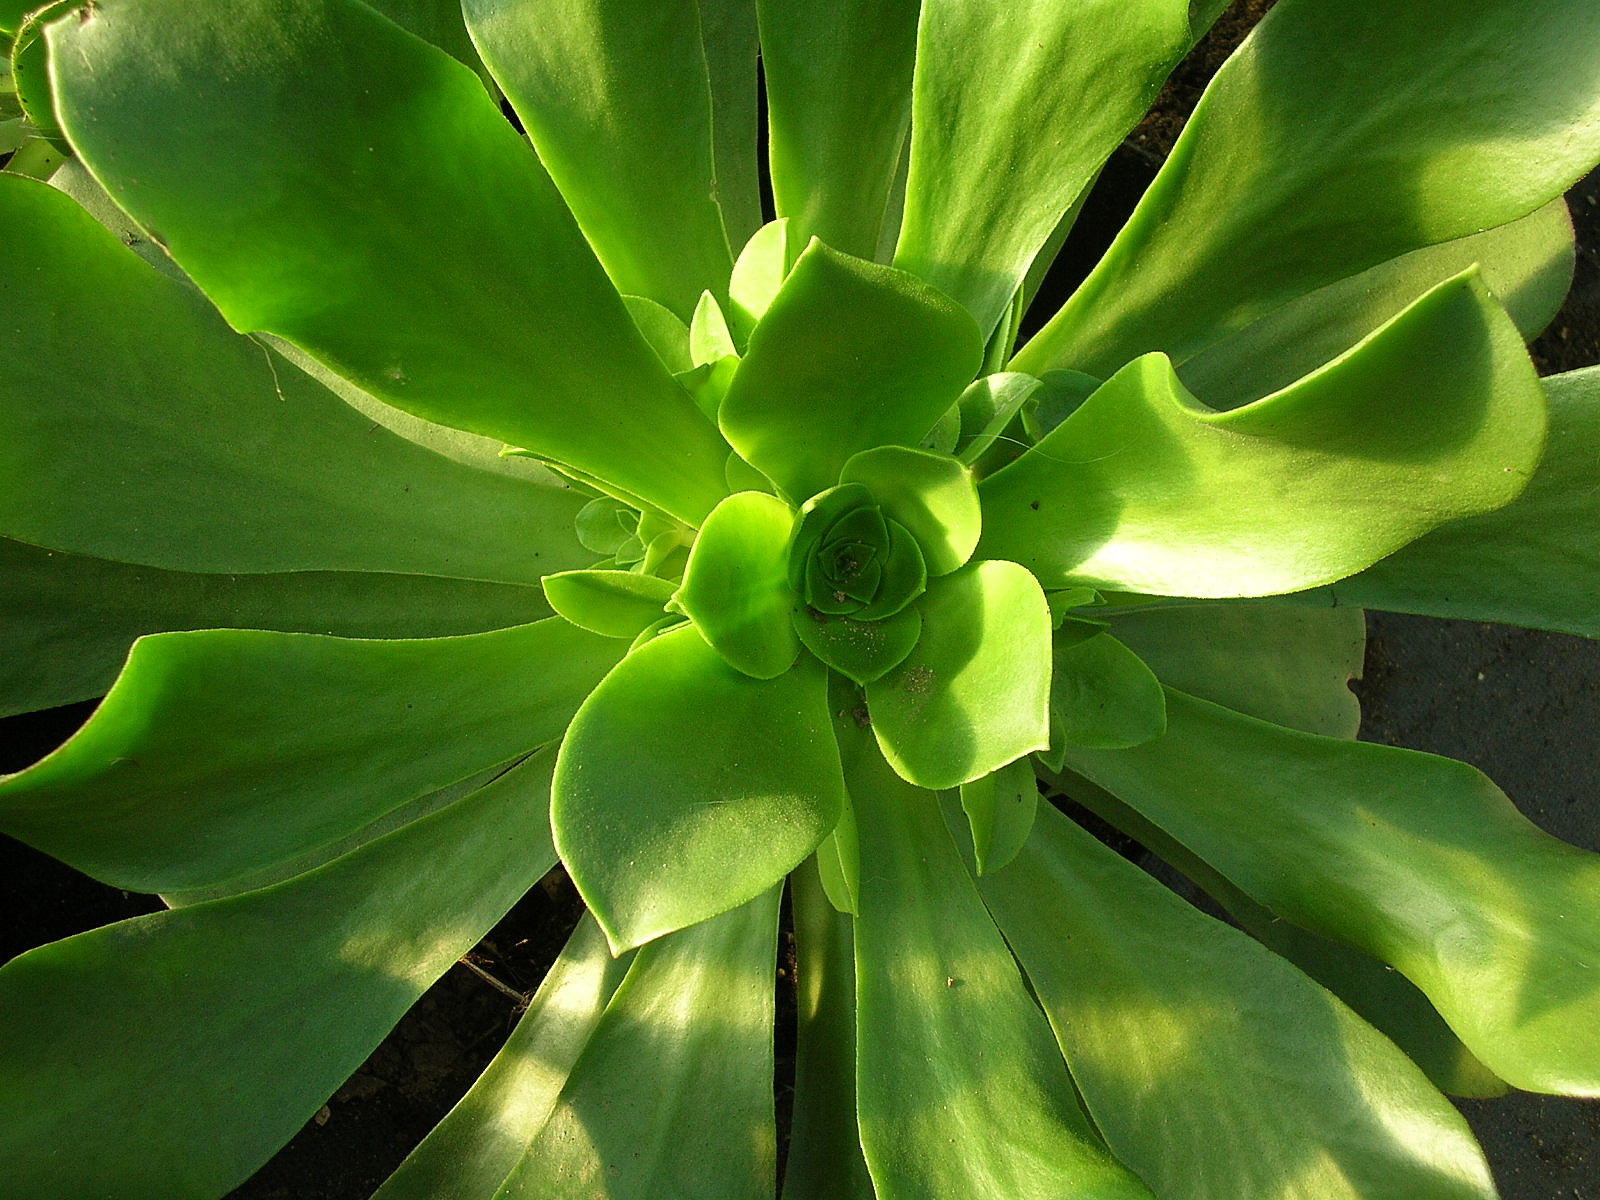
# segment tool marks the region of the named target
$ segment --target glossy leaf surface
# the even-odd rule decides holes
[[[204,289],[236,328],[278,332],[382,399],[431,420],[500,439],[612,481],[688,521],[698,521],[722,495],[720,439],[650,351],[537,160],[468,69],[352,0],[242,0],[223,11],[176,0],[102,0],[89,20],[60,22],[49,31],[63,128],[100,181]],[[627,395],[626,419],[612,404]]]
[[[614,1200],[650,1200],[665,1196],[693,1196],[713,1200],[771,1200],[777,1155],[770,1077],[773,1069],[773,963],[777,948],[778,889],[774,889],[735,909],[641,948],[567,1078],[557,1106],[496,1197],[502,1200],[589,1200],[598,1193]]]
[[[986,333],[993,329],[1026,275],[1034,256],[1122,138],[1138,122],[1167,72],[1189,47],[1188,0],[1092,0],[1068,5],[1042,0],[1012,5],[1005,21],[996,20],[992,6],[972,0],[924,0],[919,23],[909,168],[904,219],[893,261],[962,301]]]
[[[1150,354],[1124,368],[1026,456],[983,482],[984,534],[978,554],[1020,561],[1048,586],[1079,584],[1166,595],[1220,597],[1269,595],[1314,586],[1350,575],[1447,520],[1499,508],[1521,491],[1541,452],[1546,424],[1542,391],[1513,325],[1470,273],[1438,287],[1343,358],[1274,396],[1232,411],[1214,412],[1186,393],[1165,357]]]
[[[857,1081],[861,1143],[879,1196],[908,1200],[938,1200],[953,1196],[1003,1196],[1011,1200],[1054,1200],[1062,1196],[1148,1200],[1150,1194],[1134,1175],[1113,1160],[1088,1125],[1044,1017],[1028,994],[1006,943],[986,912],[944,824],[936,796],[903,782],[877,754],[862,754],[848,782],[860,819],[863,858],[861,912],[856,921]]]
[[[614,959],[596,922],[585,916],[546,975],[506,1043],[464,1096],[374,1195],[372,1200],[491,1200],[549,1118],[572,1069],[592,1037],[607,1006],[632,961],[631,954]]]
[[[1409,251],[1505,224],[1537,209],[1564,191],[1600,158],[1600,97],[1596,94],[1593,49],[1600,37],[1600,10],[1585,0],[1431,0],[1375,6],[1360,0],[1288,3],[1267,16],[1215,78],[1157,179],[1099,268],[1012,364],[1031,373],[1065,365],[1105,377],[1136,355],[1159,349],[1180,361],[1287,301]],[[1349,70],[1351,46],[1362,46],[1361,70]]]
[[[804,646],[826,665],[861,685],[875,681],[905,660],[921,636],[922,622],[920,610],[913,604],[884,619],[867,621],[821,613],[808,607],[797,609],[793,618],[794,628]]]
[[[752,338],[718,415],[724,434],[745,459],[769,476],[797,503],[837,483],[842,466],[855,452],[883,445],[916,445],[971,380],[981,361],[981,339],[970,319],[954,302],[908,274],[842,254],[814,241],[796,262]]]
[[[800,6],[784,0],[758,0],[762,57],[768,105],[770,167],[777,211],[789,219],[796,241],[803,246],[813,236],[842,251],[863,258],[875,257],[911,113],[912,77],[919,9],[918,0],[823,0]]]
[[[64,194],[36,181],[0,174],[0,224],[7,230],[7,361],[0,378],[0,529],[13,538],[70,552],[181,570],[241,572],[359,569],[531,583],[542,570],[575,564],[570,528],[580,501],[571,491],[490,473],[441,457],[383,429],[251,339],[235,334],[193,290],[152,270]]]
[[[547,0],[535,6],[503,0],[465,0],[463,6],[475,42],[516,111],[538,154],[619,291],[656,300],[687,321],[703,289],[723,289],[733,260],[716,200],[711,86],[696,0],[667,0],[649,5],[597,5],[584,0]]]
[[[553,795],[552,820],[562,859],[615,949],[625,949],[727,910],[769,889],[811,852],[837,821],[845,796],[836,749],[828,735],[827,673],[806,658],[778,679],[755,680],[730,668],[691,625],[665,632],[633,651],[584,701],[563,741]]]
[[[175,891],[217,883],[327,843],[418,796],[559,739],[573,711],[616,660],[623,646],[553,619],[528,626],[456,638],[403,641],[368,641],[244,630],[161,634],[140,641],[118,682],[86,726],[66,746],[30,769],[0,782],[0,820],[7,832],[112,885],[143,892]]]
[[[1435,616],[1497,621],[1591,636],[1600,635],[1600,591],[1589,585],[1600,565],[1600,465],[1594,448],[1600,444],[1600,368],[1588,368],[1544,380],[1550,411],[1550,431],[1546,449],[1525,491],[1506,508],[1446,525],[1312,599]]]
[[[1199,912],[1056,812],[1045,811],[1035,837],[1009,868],[977,884],[1045,1007],[1091,1115],[1115,1152],[1162,1196],[1198,1200],[1275,1200],[1292,1194],[1328,1200],[1490,1200],[1497,1195],[1482,1154],[1463,1119],[1394,1046],[1328,993],[1253,940]]]
[[[698,0],[699,22],[711,89],[714,189],[729,247],[738,247],[757,231],[763,220],[757,155],[759,90],[757,62],[760,52],[756,3],[752,0]]]
[[[760,492],[743,492],[727,498],[710,514],[691,549],[682,584],[674,597],[675,608],[691,618],[702,635],[730,666],[756,679],[773,679],[791,668],[801,650],[793,622],[797,599],[788,586],[789,541],[794,522],[794,511],[776,497]]]
[[[551,756],[546,753],[459,803],[310,874],[246,895],[120,922],[33,950],[0,968],[0,999],[8,1016],[0,1030],[0,1182],[11,1195],[57,1200],[109,1194],[128,1200],[213,1200],[245,1179],[313,1115],[432,982],[477,941],[554,861],[546,818]]]
[[[1008,561],[983,561],[932,582],[920,605],[924,631],[915,648],[902,664],[866,688],[872,726],[885,755],[901,775],[922,787],[943,790],[976,779],[1048,743],[1049,645],[1051,621],[1043,593],[1028,572]]]
[[[633,638],[663,617],[665,605],[677,588],[671,581],[623,570],[583,570],[546,576],[541,582],[549,602],[559,615],[579,627],[604,636]]]
[[[1117,752],[1070,751],[1067,763],[1152,820],[1261,903],[1314,932],[1348,941],[1396,967],[1422,988],[1465,1043],[1490,1069],[1518,1088],[1578,1095],[1600,1095],[1600,1056],[1589,1033],[1600,1018],[1600,990],[1591,967],[1600,953],[1600,856],[1566,845],[1537,829],[1480,773],[1464,764],[1411,751],[1290,732],[1169,691],[1167,734],[1143,747]]]

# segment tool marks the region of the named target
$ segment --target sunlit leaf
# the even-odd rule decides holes
[[[675,609],[691,618],[702,635],[730,666],[757,679],[771,679],[789,670],[801,650],[793,621],[798,599],[788,585],[789,541],[794,522],[794,511],[779,499],[762,492],[743,492],[727,498],[710,514],[691,549],[682,584],[673,598]]]
[[[722,496],[722,441],[650,350],[539,163],[470,70],[353,0],[239,0],[223,9],[176,0],[98,0],[86,19],[58,22],[49,32],[61,122],[75,148],[115,198],[198,282],[236,328],[277,333],[304,347],[380,398],[433,421],[482,433],[608,479],[694,523]]]
[[[225,881],[335,839],[420,795],[558,739],[581,700],[619,657],[623,646],[554,619],[518,628],[448,639],[369,641],[244,630],[160,634],[140,640],[118,682],[85,727],[61,751],[0,783],[0,825],[9,833],[115,886],[146,892],[176,891]]]
[[[563,741],[553,795],[552,820],[562,859],[615,949],[625,949],[727,910],[769,889],[811,852],[837,821],[845,797],[837,752],[827,732],[826,672],[806,657],[776,679],[756,680],[729,667],[691,625],[659,634],[630,653],[583,702]]]
[[[1314,586],[1350,575],[1446,521],[1500,507],[1521,491],[1542,450],[1545,426],[1543,393],[1515,328],[1470,272],[1436,288],[1345,356],[1283,391],[1243,408],[1214,412],[1183,389],[1166,358],[1153,353],[1122,369],[1035,449],[979,486],[985,513],[979,555],[1014,559],[1051,587],[1078,584],[1174,596],[1262,596]]]
[[[644,629],[662,618],[664,609],[677,587],[670,581],[630,571],[612,570],[580,570],[546,576],[541,582],[551,605],[558,614],[579,627],[604,636],[634,638]]]

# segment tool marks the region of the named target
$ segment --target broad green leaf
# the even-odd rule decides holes
[[[1225,907],[1234,922],[1328,989],[1397,1044],[1441,1090],[1457,1096],[1495,1096],[1505,1094],[1509,1086],[1495,1076],[1462,1044],[1424,994],[1399,972],[1347,943],[1325,939],[1291,924],[1251,898],[1159,826],[1079,774],[1069,772],[1048,777],[1048,784],[1151,850]]]
[[[59,149],[66,148],[53,112],[52,91],[48,69],[48,52],[42,34],[45,23],[66,15],[74,0],[35,0],[32,11],[22,23],[9,47],[7,89],[26,120],[25,132],[47,139]]]
[[[655,301],[643,296],[624,295],[623,299],[636,326],[649,343],[665,367],[675,375],[690,371],[695,365],[691,356],[689,326],[669,309]]]
[[[721,306],[711,291],[704,291],[701,296],[692,315],[690,326],[690,360],[698,367],[714,365],[732,357],[737,362],[738,350]]]
[[[641,948],[569,1074],[557,1105],[496,1197],[535,1200],[644,1200],[692,1196],[699,1200],[772,1200],[776,1167],[773,1072],[774,968],[780,889],[774,888],[735,909]]]
[[[845,462],[839,479],[843,483],[857,482],[867,487],[885,515],[906,528],[920,547],[930,576],[945,575],[963,565],[970,557],[981,532],[981,511],[974,478],[964,465],[951,456],[902,446],[883,446],[862,451]]]
[[[470,71],[354,0],[240,0],[221,9],[177,0],[99,0],[87,19],[62,21],[49,29],[59,117],[76,150],[121,206],[202,286],[235,328],[277,333],[309,351],[379,398],[430,420],[490,436],[611,481],[694,523],[721,499],[724,446],[636,329],[537,159]]]
[[[1513,325],[1469,271],[1430,292],[1346,355],[1278,394],[1231,411],[1214,411],[1186,392],[1164,355],[1150,354],[1126,366],[1024,458],[983,481],[984,535],[977,554],[1020,561],[1050,587],[1078,584],[1173,596],[1233,597],[1270,595],[1328,583],[1354,573],[1448,520],[1500,508],[1520,492],[1541,453],[1545,428],[1544,396]]]
[[[1394,966],[1422,989],[1466,1045],[1497,1075],[1525,1090],[1600,1096],[1600,1052],[1592,1033],[1600,1019],[1600,986],[1592,968],[1600,953],[1600,856],[1566,845],[1537,829],[1480,773],[1464,764],[1411,751],[1293,732],[1169,691],[1167,734],[1143,746],[1121,751],[1070,750],[1067,764],[1156,823],[1263,905],[1313,932],[1346,941]]]
[[[7,361],[0,375],[0,527],[7,536],[63,551],[181,570],[235,572],[367,570],[529,583],[572,552],[570,527],[580,499],[557,485],[543,486],[455,463],[382,429],[251,339],[234,334],[194,290],[151,270],[65,194],[35,181],[4,174],[0,179],[0,223],[6,230]]]
[[[1600,158],[1600,93],[1596,89],[1595,47],[1600,44],[1600,7],[1585,0],[1432,0],[1376,5],[1363,0],[1298,0],[1277,6],[1218,73],[1152,187],[1096,271],[1013,362],[1013,368],[1035,374],[1051,367],[1074,367],[1104,378],[1139,354],[1159,349],[1180,362],[1294,298],[1413,250],[1505,225],[1558,197]]]
[[[1551,425],[1546,450],[1524,492],[1506,508],[1445,525],[1365,570],[1321,592],[1308,594],[1306,601],[1370,607],[1384,610],[1499,622],[1600,637],[1600,592],[1591,584],[1600,568],[1600,468],[1595,448],[1600,445],[1600,368],[1590,368],[1544,379]]]
[[[1115,638],[1139,656],[1169,686],[1266,721],[1326,736],[1355,738],[1360,720],[1359,704],[1347,684],[1361,674],[1365,645],[1365,621],[1360,608],[1320,612],[1284,604],[1199,604],[1108,612],[1104,615]]]
[[[264,890],[107,926],[29,951],[0,970],[0,1191],[32,1200],[81,1200],[88,1196],[115,1196],[122,1200],[213,1200],[244,1180],[308,1120],[430,984],[477,941],[555,859],[548,840],[546,803],[552,756],[547,752],[458,803],[313,872]]]
[[[968,820],[978,875],[988,874],[1007,866],[1028,839],[1034,823],[1038,802],[1037,780],[1031,763],[1024,757],[960,788],[960,804]]]
[[[901,663],[911,652],[921,635],[922,619],[918,608],[913,604],[884,619],[867,621],[821,613],[808,606],[797,606],[793,616],[794,628],[805,647],[826,665],[861,685],[873,682]]]
[[[664,632],[636,649],[601,682],[579,709],[562,744],[552,803],[552,822],[562,859],[615,949],[626,949],[732,908],[769,889],[808,855],[836,823],[845,798],[837,751],[828,735],[827,672],[806,658],[778,679],[756,680],[729,667],[691,625]]]
[[[703,289],[722,290],[733,262],[716,199],[711,87],[696,0],[665,0],[647,5],[594,4],[588,0],[544,0],[533,6],[513,0],[463,0],[468,25],[481,54],[517,112],[540,158],[619,291],[656,300],[687,321]]]
[[[1037,583],[1023,568],[1006,561],[983,561],[931,582],[920,604],[924,631],[914,650],[902,664],[866,688],[872,726],[885,756],[901,775],[919,786],[942,790],[969,782],[1048,744],[1051,622],[1047,605]]]
[[[219,883],[330,842],[416,797],[558,739],[581,700],[619,657],[622,646],[553,618],[533,625],[461,637],[410,641],[372,641],[241,630],[158,634],[138,641],[120,678],[87,724],[61,749],[27,770],[0,781],[0,824],[6,832],[114,886],[142,892],[177,891]]]
[[[1000,321],[1038,252],[1120,141],[1144,115],[1166,75],[1189,47],[1188,0],[1030,0],[1009,6],[1005,20],[996,20],[992,5],[974,0],[923,0],[918,34],[905,214],[893,263],[926,279],[964,304],[986,334]]]
[[[861,913],[856,920],[857,1084],[861,1143],[878,1195],[903,1200],[943,1200],[947,1197],[1004,1197],[1009,1200],[1151,1198],[1144,1185],[1106,1152],[1082,1111],[1045,1019],[1026,990],[1010,951],[978,896],[943,821],[937,796],[904,783],[876,754],[861,755],[848,783],[858,812],[863,858]]]
[[[741,246],[762,224],[758,161],[758,72],[759,44],[756,0],[698,0],[699,21],[711,88],[714,191],[729,246]]]
[[[629,571],[611,570],[580,570],[546,576],[541,582],[551,607],[561,616],[579,627],[604,636],[634,638],[644,629],[662,618],[665,606],[677,589],[674,582]]]
[[[550,614],[538,587],[369,572],[319,572],[248,575],[173,572],[50,551],[0,537],[0,613],[6,652],[0,655],[0,717],[103,695],[113,682],[134,640],[147,633],[216,628],[265,629],[367,638],[433,638],[527,624]]]
[[[770,168],[777,212],[790,219],[797,244],[804,245],[813,237],[860,258],[875,258],[911,114],[911,92],[919,0],[822,0],[801,6],[785,0],[758,0],[762,59],[768,109]]]
[[[1138,745],[1160,735],[1165,727],[1165,705],[1160,681],[1140,657],[1110,633],[1071,619],[1053,641],[1050,686],[1050,749],[1042,758],[1058,770],[1067,744],[1112,749]]]
[[[48,0],[0,0],[0,34],[15,35],[22,25],[26,16]]]
[[[960,427],[958,446],[960,460],[969,467],[974,466],[1002,439],[1006,429],[1028,398],[1040,385],[1040,379],[1017,372],[999,372],[979,378],[964,391],[959,401]]]
[[[614,959],[597,924],[586,915],[545,977],[509,1039],[466,1094],[378,1190],[371,1200],[492,1200],[550,1116],[573,1067],[595,1033],[604,1012],[632,960],[631,954]]]
[[[796,257],[787,219],[779,218],[762,226],[743,247],[734,263],[728,289],[730,321],[738,346],[747,346],[751,332],[770,307]]]
[[[1505,307],[1525,339],[1531,341],[1555,315],[1571,286],[1574,266],[1573,226],[1564,199],[1559,197],[1528,216],[1504,226],[1420,249],[1292,300],[1233,335],[1211,345],[1178,367],[1184,385],[1216,407],[1229,409],[1273,393],[1339,356],[1431,288],[1477,263],[1487,290]]]
[[[708,516],[689,554],[682,584],[672,599],[675,608],[693,621],[703,637],[731,667],[756,679],[773,679],[793,667],[801,648],[793,622],[798,599],[788,585],[789,541],[796,514],[785,502],[763,492],[743,492],[727,498]]]
[[[465,27],[460,0],[364,0],[372,7],[406,30],[442,49],[483,77],[486,85],[491,82]]]
[[[792,1120],[781,1194],[784,1200],[877,1200],[860,1144],[855,1104],[855,959],[852,921],[832,907],[814,870],[804,866],[791,876],[797,998],[795,1068]]]
[[[771,478],[797,503],[835,484],[845,462],[856,452],[882,445],[915,445],[959,396],[978,369],[982,341],[969,317],[954,302],[906,273],[844,255],[814,240],[801,254],[752,338],[718,414],[722,430],[743,457]]]
[[[1343,1200],[1390,1196],[1418,1200],[1492,1200],[1497,1195],[1486,1163],[1464,1120],[1400,1051],[1330,994],[1253,940],[1200,912],[1054,811],[1045,811],[1035,836],[1009,868],[977,884],[1049,1016],[1090,1115],[1114,1152],[1161,1195],[1196,1200],[1280,1200],[1288,1195]]]

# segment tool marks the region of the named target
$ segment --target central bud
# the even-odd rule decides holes
[[[790,545],[788,567],[789,586],[815,614],[850,617],[862,621],[878,621],[899,613],[926,590],[928,573],[925,559],[916,539],[904,526],[884,514],[870,489],[862,483],[848,482],[816,495],[801,508]]]

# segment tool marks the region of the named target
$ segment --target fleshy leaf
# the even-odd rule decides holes
[[[632,961],[631,954],[613,958],[598,926],[587,913],[546,975],[510,1037],[466,1094],[373,1195],[373,1200],[492,1200],[527,1148],[527,1144],[547,1122],[570,1072],[592,1037],[609,1002]]]
[[[643,296],[624,295],[623,299],[636,326],[649,343],[663,364],[674,376],[692,370],[695,365],[691,356],[689,326],[669,309],[655,301]]]
[[[905,272],[844,255],[814,240],[799,257],[750,341],[718,415],[723,432],[743,457],[774,480],[797,503],[834,485],[845,462],[858,451],[882,445],[916,445],[972,379],[981,361],[982,340],[967,314],[951,300]]]
[[[1290,301],[1233,335],[1211,345],[1178,367],[1184,385],[1217,407],[1230,408],[1269,395],[1345,352],[1429,289],[1477,264],[1486,288],[1506,308],[1525,340],[1531,341],[1555,315],[1572,284],[1575,257],[1572,222],[1564,199],[1558,198],[1528,216],[1504,226],[1420,249]]]
[[[1009,561],[983,561],[933,581],[920,604],[923,634],[906,661],[866,688],[872,726],[885,755],[902,776],[921,787],[945,789],[973,780],[1047,744],[1051,621],[1043,594],[1029,572]]]
[[[990,452],[1033,391],[1040,386],[1041,380],[1019,372],[999,372],[979,378],[964,391],[959,401],[960,430],[957,446],[958,456],[965,465],[974,466]]]
[[[1344,357],[1271,397],[1224,413],[1208,409],[1183,389],[1166,358],[1156,353],[1130,363],[1032,451],[979,486],[985,513],[979,556],[1009,558],[1028,567],[1049,587],[1081,584],[1162,595],[1220,597],[1269,595],[1315,586],[1352,574],[1447,520],[1496,509],[1518,494],[1538,460],[1546,430],[1543,395],[1514,326],[1470,272],[1434,289]]]
[[[1434,616],[1494,621],[1600,637],[1600,591],[1591,584],[1600,570],[1600,472],[1594,449],[1600,442],[1600,368],[1590,368],[1544,379],[1550,410],[1550,431],[1545,453],[1525,491],[1504,509],[1447,524],[1360,573],[1306,599]]]
[[[1365,644],[1365,620],[1358,608],[1321,611],[1287,605],[1202,603],[1180,606],[1105,612],[1113,635],[1146,662],[1164,684],[1263,720],[1325,736],[1355,738],[1360,720],[1360,707],[1348,684],[1362,672]]]
[[[801,6],[789,0],[758,0],[769,126],[770,168],[777,212],[790,219],[798,245],[817,237],[847,254],[875,258],[911,113],[911,91],[919,7],[917,0],[816,0]]]
[[[1600,158],[1600,100],[1593,86],[1593,48],[1600,39],[1600,8],[1584,0],[1508,0],[1463,12],[1457,0],[1427,0],[1377,5],[1361,0],[1287,4],[1267,16],[1213,80],[1159,176],[1096,271],[1012,363],[1030,374],[1063,365],[1105,377],[1139,354],[1160,349],[1179,362],[1291,299],[1418,248],[1499,226],[1529,214],[1562,193]],[[1351,46],[1363,47],[1360,71],[1349,70]]]
[[[604,636],[633,639],[648,626],[662,619],[665,606],[677,589],[672,581],[629,571],[609,570],[580,570],[547,576],[541,581],[552,608],[562,617],[579,627]]]
[[[1035,837],[1009,869],[977,884],[1049,1016],[1090,1114],[1115,1153],[1162,1195],[1208,1200],[1276,1200],[1291,1191],[1325,1200],[1361,1200],[1385,1194],[1425,1200],[1492,1200],[1497,1195],[1486,1163],[1464,1120],[1394,1046],[1328,993],[1248,937],[1198,911],[1057,813],[1045,811]]]
[[[528,624],[551,613],[540,589],[530,586],[368,572],[311,572],[252,574],[196,574],[168,571],[55,552],[0,538],[0,611],[5,614],[6,653],[0,655],[0,717],[103,695],[113,682],[133,642],[142,635],[166,631],[235,628],[330,634],[360,638],[435,638]]]
[[[566,1200],[589,1200],[599,1194],[617,1200],[694,1196],[698,1200],[750,1200],[771,1196],[776,1164],[773,1093],[773,966],[777,951],[779,889],[775,888],[734,910],[641,948],[568,1076],[556,1106],[497,1196]]]
[[[711,92],[714,178],[713,187],[729,246],[742,246],[756,231],[763,221],[757,154],[759,116],[758,59],[760,55],[757,7],[751,0],[696,0]]]
[[[917,42],[909,168],[904,219],[894,261],[964,303],[986,335],[1000,321],[1038,252],[1120,141],[1139,122],[1164,77],[1189,47],[1188,0],[1088,0],[1064,5],[1055,0],[1033,0],[1012,6],[1005,21],[996,21],[992,5],[978,0],[923,0]]]
[[[176,891],[218,883],[331,841],[422,794],[558,739],[581,700],[619,657],[623,647],[554,618],[533,625],[464,637],[410,641],[368,641],[244,630],[160,634],[139,640],[119,680],[87,724],[63,748],[29,769],[0,781],[0,825],[10,834],[114,886],[145,892]]]
[[[756,679],[771,679],[790,669],[801,650],[793,622],[798,599],[787,583],[789,541],[795,514],[784,502],[763,492],[743,492],[727,498],[708,516],[691,550],[682,583],[673,599],[676,610],[690,617],[702,635],[730,666]]]
[[[475,42],[525,127],[542,161],[619,291],[649,297],[687,320],[705,287],[721,288],[733,263],[713,186],[712,96],[696,0],[663,0],[644,7],[596,5],[586,0],[544,0],[536,6],[502,0],[465,0],[463,7]]]
[[[739,346],[747,346],[751,332],[767,311],[780,289],[794,258],[787,219],[780,218],[762,226],[743,247],[734,263],[728,289],[730,322]]]
[[[737,359],[737,347],[720,304],[710,291],[704,291],[693,312],[690,324],[690,353],[692,362],[698,367],[712,366],[728,358]]]
[[[606,677],[578,710],[562,744],[553,794],[552,821],[561,857],[615,950],[625,949],[727,910],[767,890],[808,855],[836,823],[845,798],[837,751],[828,735],[827,672],[806,658],[777,679],[755,680],[729,667],[691,625],[663,632],[635,650]]]
[[[804,866],[791,877],[796,962],[797,1014],[794,1095],[789,1145],[781,1193],[785,1200],[876,1200],[860,1145],[855,1102],[855,967],[853,923],[831,905],[813,871]]]
[[[1026,990],[1011,953],[982,904],[943,822],[937,797],[903,782],[875,752],[859,756],[848,785],[858,811],[862,845],[861,912],[855,922],[857,978],[857,1079],[860,1139],[879,1196],[1006,1197],[1010,1200],[1052,1200],[1064,1196],[1092,1196],[1100,1200],[1151,1200],[1145,1187],[1105,1151],[1082,1112],[1046,1022]],[[974,1136],[972,1131],[1004,1129],[1004,1137]]]
[[[859,684],[865,685],[881,677],[903,661],[911,652],[921,634],[922,620],[919,609],[913,604],[884,619],[867,621],[821,613],[809,607],[798,607],[793,616],[794,627],[805,647],[825,664]]]
[[[1600,1016],[1600,989],[1591,966],[1600,956],[1600,856],[1563,843],[1535,828],[1482,774],[1464,764],[1411,751],[1293,732],[1169,691],[1167,734],[1138,748],[1109,752],[1070,749],[1067,764],[1154,821],[1259,902],[1311,931],[1349,942],[1399,969],[1425,992],[1466,1045],[1497,1075],[1525,1090],[1600,1096],[1600,1049],[1592,1035]]]
[[[531,583],[542,571],[538,551],[572,563],[571,522],[582,499],[558,485],[513,479],[448,460],[382,429],[253,340],[234,334],[194,290],[151,270],[67,196],[42,183],[0,174],[0,225],[6,229],[7,360],[0,378],[0,527],[8,536],[58,550],[179,570],[217,571],[370,570]]]
[[[120,205],[172,254],[237,329],[275,332],[306,349],[382,400],[439,423],[490,436],[607,479],[694,524],[721,498],[725,446],[643,339],[537,159],[469,69],[353,0],[239,0],[223,9],[176,0],[99,0],[87,19],[58,22],[49,29],[59,117],[74,147]]]
[[[1067,743],[1106,749],[1133,747],[1160,735],[1165,727],[1165,704],[1161,684],[1141,658],[1112,635],[1070,619],[1054,640],[1050,686],[1051,748],[1043,758],[1058,770]],[[1081,627],[1089,636],[1071,637],[1072,626]]]
[[[1031,833],[1038,805],[1037,781],[1030,760],[1023,758],[960,787],[960,802],[968,821],[974,849],[977,874],[982,875],[998,871],[1012,861]]]
[[[474,944],[555,860],[548,841],[547,798],[552,756],[546,752],[454,805],[317,870],[264,890],[110,925],[32,950],[0,968],[0,1002],[8,1017],[0,1027],[0,1191],[32,1200],[80,1200],[87,1196],[115,1196],[123,1200],[213,1200],[241,1182],[305,1124],[433,981]]]
[[[950,455],[899,446],[883,446],[859,452],[845,463],[840,476],[840,483],[858,482],[866,486],[886,515],[906,528],[920,547],[930,576],[946,575],[969,560],[981,532],[981,511],[975,483],[970,471]]]

